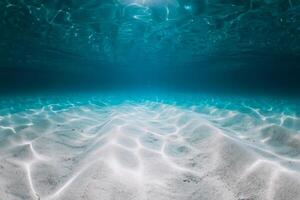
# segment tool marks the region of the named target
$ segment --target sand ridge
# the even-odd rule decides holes
[[[296,116],[279,113],[263,113],[261,109],[244,104],[242,108],[248,112],[230,108],[221,109],[215,106],[197,106],[183,107],[173,104],[152,101],[140,102],[128,102],[114,104],[94,102],[84,103],[68,103],[69,107],[50,103],[38,108],[30,108],[17,112],[0,115],[0,196],[4,199],[142,199],[217,199],[233,200],[250,199],[300,199],[300,175],[299,140],[297,126],[298,120]]]

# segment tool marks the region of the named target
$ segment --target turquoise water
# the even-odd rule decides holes
[[[67,89],[78,90],[87,90],[134,89],[159,88],[189,91],[202,91],[210,93],[212,91],[251,94],[299,94],[300,29],[299,0],[211,0],[107,0],[97,1],[93,0],[81,1],[43,0],[39,1],[29,0],[8,0],[0,2],[0,89],[5,92],[38,90],[42,91]]]

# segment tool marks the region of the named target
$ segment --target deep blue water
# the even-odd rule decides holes
[[[64,89],[81,90],[140,89],[170,89],[184,91],[221,92],[253,94],[257,93],[298,95],[300,83],[298,76],[300,72],[299,65],[300,22],[299,0],[262,0],[258,1],[216,0],[211,1],[201,0],[118,0],[90,1],[7,0],[0,3],[1,12],[0,17],[0,86],[2,91],[60,90]]]

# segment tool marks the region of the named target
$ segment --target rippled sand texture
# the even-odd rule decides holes
[[[3,110],[0,119],[0,198],[6,200],[29,199],[39,199],[43,200],[58,199],[67,200],[86,199],[154,200],[193,200],[239,200],[261,199],[266,200],[276,199],[287,200],[300,199],[300,137],[299,133],[300,121],[296,116],[274,113],[271,108],[265,114],[259,109],[245,105],[240,109],[218,108],[214,106],[182,106],[153,102],[128,102],[112,105],[101,103],[95,104],[90,102],[86,104],[70,104],[64,107],[54,104],[50,104],[9,113]]]

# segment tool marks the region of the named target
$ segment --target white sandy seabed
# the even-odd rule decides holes
[[[245,112],[212,106],[192,107],[186,108],[175,105],[149,101],[136,103],[126,102],[114,105],[85,104],[69,106],[63,109],[55,110],[55,104],[45,105],[39,108],[25,109],[21,111],[1,115],[0,120],[0,200],[32,200],[36,199],[47,200],[55,199],[68,200],[149,200],[258,200],[300,200],[300,135],[297,130],[300,126],[300,121],[296,116],[280,114],[263,114],[260,110],[243,104]]]

